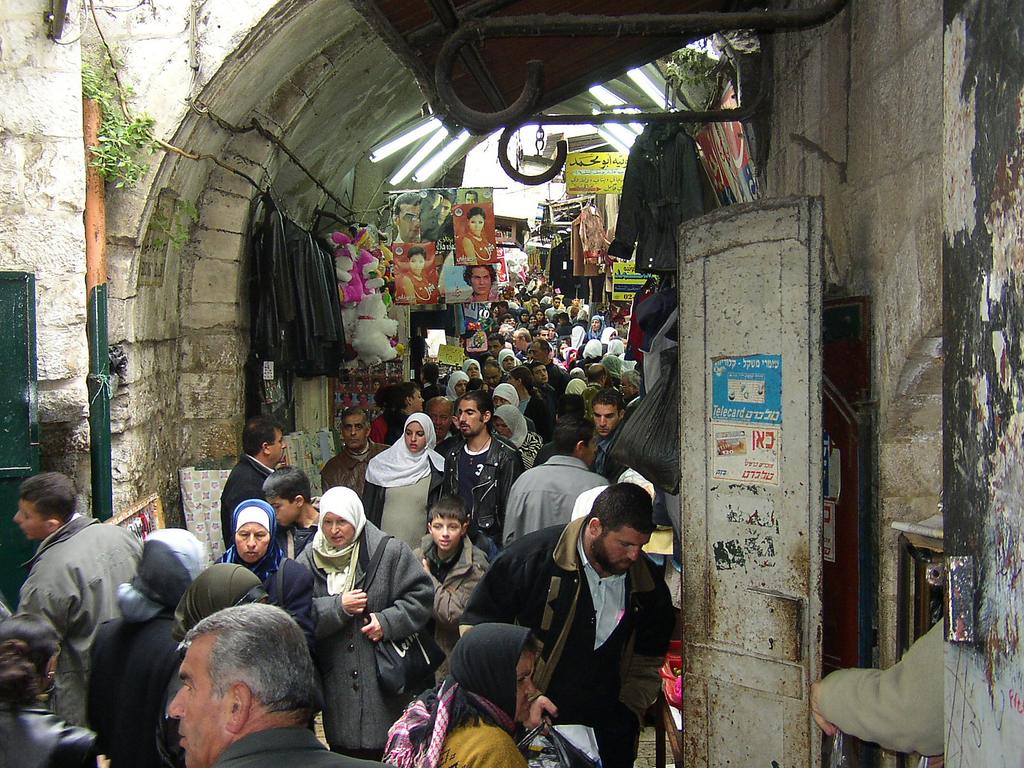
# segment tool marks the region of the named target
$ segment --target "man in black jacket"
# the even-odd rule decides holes
[[[469,533],[471,540],[493,560],[501,546],[506,505],[511,486],[523,471],[522,462],[516,450],[490,433],[490,424],[494,408],[490,395],[478,389],[465,394],[456,404],[457,423],[461,436],[444,451],[445,467],[442,494],[460,496],[469,511],[471,523]]]
[[[497,621],[529,627],[543,645],[533,681],[558,710],[558,722],[586,724],[594,728],[604,768],[626,768],[633,765],[643,712],[655,701],[660,682],[657,670],[662,664],[674,623],[669,591],[642,552],[654,528],[650,495],[637,486],[623,483],[610,486],[596,498],[590,515],[563,526],[553,526],[515,540],[496,559],[472,595],[461,620],[465,626]]]
[[[243,454],[231,472],[223,488],[220,501],[220,512],[222,535],[226,549],[232,547],[232,514],[240,502],[250,499],[264,500],[263,483],[283,459],[286,447],[281,426],[272,417],[260,415],[247,420],[242,437]]]

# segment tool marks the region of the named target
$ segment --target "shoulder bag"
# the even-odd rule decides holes
[[[421,631],[402,639],[383,639],[375,644],[374,651],[378,682],[385,695],[395,696],[411,692],[419,692],[431,686],[433,673],[445,658],[445,653],[438,645],[429,631]],[[391,537],[386,535],[375,551],[367,569],[362,588],[367,592],[375,576],[385,549]]]

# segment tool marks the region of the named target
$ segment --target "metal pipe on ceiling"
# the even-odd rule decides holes
[[[732,12],[702,12],[686,14],[641,14],[618,16],[559,14],[512,16],[472,19],[461,24],[448,38],[441,49],[435,64],[434,78],[437,95],[451,120],[480,133],[492,131],[501,126],[523,122],[526,115],[534,110],[542,94],[543,62],[534,59],[527,62],[526,82],[520,94],[510,106],[490,113],[478,111],[465,104],[455,92],[452,77],[455,61],[461,49],[469,43],[497,37],[608,37],[639,36],[680,37],[687,35],[705,35],[729,29],[749,29],[761,31],[805,28],[825,23],[841,10],[848,0],[828,0],[823,4],[810,8]]]

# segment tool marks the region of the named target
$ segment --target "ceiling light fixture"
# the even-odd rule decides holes
[[[376,163],[394,154],[417,140],[426,136],[441,127],[441,122],[435,117],[430,117],[415,124],[400,134],[381,143],[372,148],[369,154],[370,162]]]
[[[413,180],[421,183],[429,181],[449,158],[453,156],[458,149],[469,139],[470,135],[468,130],[463,130],[432,158],[415,172],[413,176]]]
[[[628,71],[628,76],[659,109],[668,109],[668,103],[664,92],[658,88],[654,82],[641,66]]]
[[[605,129],[612,135],[618,138],[620,142],[628,148],[631,148],[637,137],[628,127],[620,124],[609,124],[604,125]]]
[[[608,131],[606,126],[597,126],[596,129],[597,134],[609,144],[618,151],[628,155],[629,152],[629,147],[624,144],[621,140]]]
[[[619,106],[625,104],[625,101],[619,97],[603,85],[595,85],[590,87],[589,91],[603,106]]]
[[[441,126],[395,173],[389,180],[390,186],[396,186],[406,179],[411,172],[420,165],[441,142],[447,137],[448,133],[447,129]]]

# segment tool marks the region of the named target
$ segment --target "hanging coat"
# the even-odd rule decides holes
[[[677,232],[680,222],[704,214],[700,172],[694,142],[679,125],[648,125],[631,149],[625,174],[618,218],[615,227],[615,238],[607,252],[615,259],[628,260],[636,247],[636,272],[673,271],[677,270]]]

